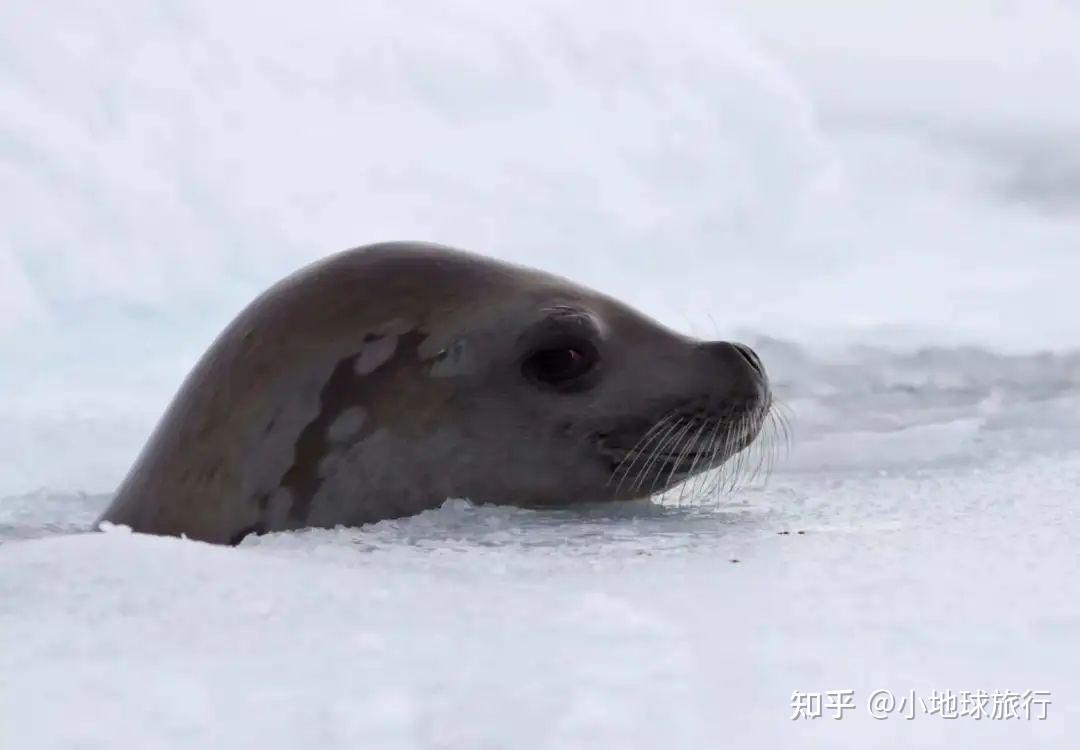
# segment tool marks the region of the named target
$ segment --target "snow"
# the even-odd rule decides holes
[[[1080,463],[1075,455],[1037,458],[964,473],[933,471],[881,478],[816,475],[783,479],[714,508],[665,508],[645,504],[554,513],[476,508],[458,500],[415,518],[364,528],[276,535],[252,540],[235,549],[121,533],[63,536],[4,545],[0,611],[8,647],[0,656],[9,689],[4,698],[11,747],[125,746],[384,747],[608,747],[837,746],[1063,747],[1077,683],[1080,603],[1062,589],[1076,578],[1080,520],[1074,503]],[[861,701],[877,688],[925,693],[935,689],[1041,689],[1054,695],[1046,723],[952,722],[932,717],[876,723],[861,709],[841,721],[789,722],[792,690],[856,689]]]
[[[644,3],[313,3],[307,6],[159,2],[104,5],[7,3],[0,8],[0,184],[6,231],[0,240],[0,742],[11,747],[633,748],[638,747],[1072,747],[1069,725],[1080,697],[1080,505],[1080,360],[1076,332],[1080,236],[1080,6],[1061,0],[938,3],[757,0]],[[261,288],[300,264],[342,247],[388,238],[436,239],[552,270],[625,298],[671,325],[703,337],[738,336],[758,349],[794,422],[795,439],[770,476],[721,497],[544,512],[475,506],[459,498],[420,516],[367,527],[260,536],[231,549],[123,532],[86,534],[182,377],[216,332]],[[1047,721],[871,720],[864,704],[873,691],[1050,690]],[[790,721],[792,691],[855,690],[857,708],[840,720]]]

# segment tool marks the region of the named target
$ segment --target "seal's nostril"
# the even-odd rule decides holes
[[[754,351],[748,346],[738,343],[733,342],[731,345],[751,367],[757,373],[762,376],[765,376],[764,367],[760,359]]]
[[[725,341],[705,342],[702,347],[716,356],[729,365],[735,360],[739,360],[749,367],[750,371],[764,383],[768,383],[768,377],[764,366],[757,354],[749,347],[743,344]]]

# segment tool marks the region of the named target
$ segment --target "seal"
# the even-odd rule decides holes
[[[213,543],[238,544],[246,535],[308,527],[354,526],[436,508],[449,498],[532,507],[647,497],[717,467],[747,447],[759,433],[772,403],[768,379],[758,356],[740,343],[697,341],[671,331],[619,301],[556,276],[434,244],[395,242],[350,249],[295,272],[258,297],[223,331],[188,376],[98,523],[124,524],[139,532],[184,536]]]

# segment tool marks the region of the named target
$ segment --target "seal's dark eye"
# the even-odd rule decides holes
[[[568,345],[538,349],[528,356],[523,363],[523,372],[527,377],[535,382],[565,390],[576,389],[585,385],[582,381],[583,377],[592,371],[598,360],[597,350],[585,341]]]

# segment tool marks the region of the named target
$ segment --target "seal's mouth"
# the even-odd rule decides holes
[[[740,481],[769,471],[775,459],[775,447],[786,443],[789,432],[786,418],[770,396],[759,404],[722,414],[684,413],[676,410],[650,424],[627,424],[621,429],[595,435],[596,448],[610,467],[609,484],[616,498],[634,498],[658,494],[690,479],[713,472],[712,492],[737,486]]]

